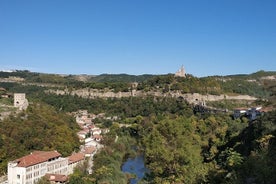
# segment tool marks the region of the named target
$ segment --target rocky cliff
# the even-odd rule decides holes
[[[88,88],[84,88],[86,89],[81,89],[69,91],[68,89],[62,90],[54,90],[52,89],[44,91],[47,93],[51,93],[59,95],[71,95],[80,97],[85,98],[118,98],[134,96],[147,96],[168,97],[177,97],[175,98],[181,97],[185,99],[190,103],[194,103],[195,104],[200,103],[206,101],[217,101],[226,99],[227,100],[245,100],[252,101],[257,99],[257,98],[247,95],[238,95],[234,96],[226,95],[209,95],[211,94],[204,95],[197,93],[188,93],[182,94],[181,92],[177,91],[168,92],[164,93],[159,91],[154,91],[144,92],[146,91],[133,90],[130,92],[117,92],[100,90]]]

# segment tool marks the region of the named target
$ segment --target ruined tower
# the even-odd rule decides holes
[[[28,99],[27,101],[25,93],[14,93],[14,107],[20,108],[18,109],[21,110],[26,110],[28,106]]]

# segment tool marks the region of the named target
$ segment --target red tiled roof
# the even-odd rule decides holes
[[[20,158],[16,160],[15,161],[19,164],[16,166],[21,167],[27,167],[41,163],[46,161],[50,159],[59,157],[62,155],[59,152],[55,151],[34,151],[34,152],[30,154]]]
[[[84,151],[84,154],[92,154],[95,150],[96,152],[96,148],[93,146],[89,147],[86,147]]]
[[[72,155],[68,157],[69,161],[69,164],[77,162],[85,159],[85,155],[82,153],[76,153],[72,154]]]
[[[64,182],[68,180],[68,177],[66,175],[52,174],[47,174],[44,176],[48,179],[47,180],[51,181],[60,182]]]

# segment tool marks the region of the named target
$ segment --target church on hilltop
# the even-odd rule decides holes
[[[175,73],[175,77],[186,77],[186,75],[185,70],[183,64],[180,69]]]

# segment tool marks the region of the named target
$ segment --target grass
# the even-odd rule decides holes
[[[14,111],[16,111],[17,107],[16,109],[13,105],[12,99],[4,98],[0,98],[0,113]]]

